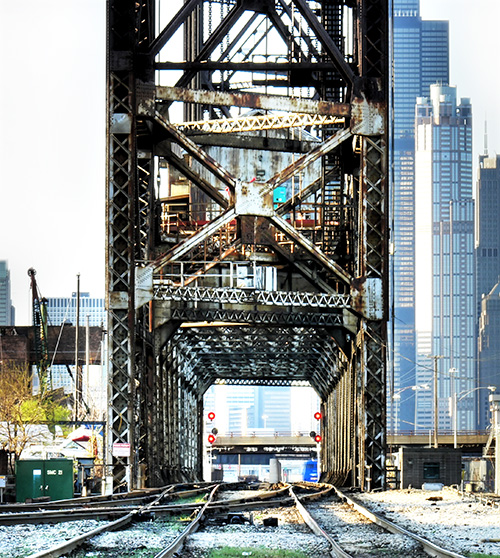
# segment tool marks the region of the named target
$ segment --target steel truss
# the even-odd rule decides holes
[[[350,295],[300,292],[282,291],[269,291],[250,289],[222,288],[194,287],[175,287],[159,283],[154,292],[154,300],[167,300],[189,302],[195,301],[200,302],[210,302],[226,304],[278,306],[322,308],[325,312],[329,309],[345,309],[350,308]]]
[[[108,457],[115,480],[134,487],[143,480],[151,485],[201,477],[203,393],[215,382],[287,385],[307,381],[319,393],[324,411],[322,465],[326,477],[338,483],[350,482],[364,489],[385,487],[385,323],[387,315],[387,205],[388,0],[275,0],[190,0],[175,2],[108,0],[107,292],[109,355]],[[183,194],[162,194],[161,177],[167,172],[170,186],[177,179]],[[235,287],[231,269],[236,268],[244,285]],[[130,456],[119,456],[115,449],[130,444]],[[182,57],[176,38],[184,36]],[[184,123],[178,123],[181,103]]]
[[[196,131],[208,133],[229,133],[266,130],[299,127],[318,126],[340,124],[341,122],[337,117],[328,115],[316,115],[294,114],[293,113],[282,116],[265,114],[257,116],[236,118],[232,119],[214,120],[190,122],[177,125],[180,130],[185,132],[192,131]]]

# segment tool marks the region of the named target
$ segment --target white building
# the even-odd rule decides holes
[[[101,410],[105,409],[107,396],[106,386],[107,382],[104,364],[87,366],[86,363],[81,363],[82,367],[83,387],[83,400],[89,407]],[[78,309],[79,317],[79,324],[81,329],[80,342],[84,347],[85,341],[85,326],[102,326],[105,330],[106,318],[104,299],[91,297],[88,292],[81,292]],[[73,292],[71,297],[63,297],[47,298],[47,311],[49,325],[54,326],[76,325],[77,309],[77,293]],[[70,373],[64,365],[53,365],[51,368],[52,384],[53,389],[63,387],[66,393],[74,393],[75,365],[70,366]],[[104,345],[103,341],[101,359],[104,363]]]

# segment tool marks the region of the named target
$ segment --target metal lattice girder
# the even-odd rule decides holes
[[[120,482],[126,478],[130,461],[126,458],[112,458],[112,445],[118,443],[134,445],[134,419],[132,406],[133,394],[134,355],[132,350],[133,328],[129,313],[133,280],[135,232],[134,212],[135,168],[135,149],[132,134],[133,113],[132,98],[134,86],[133,77],[123,60],[134,48],[133,14],[134,10],[131,2],[118,8],[114,2],[108,2],[108,20],[113,20],[115,26],[109,37],[108,48],[114,53],[108,68],[108,125],[107,214],[106,218],[107,228],[107,291],[106,304],[108,311],[108,370],[109,386],[107,431],[107,463],[113,463],[113,476]]]
[[[228,326],[186,327],[179,328],[172,338],[175,353],[184,370],[184,381],[196,391],[202,392],[217,379],[232,379],[237,368],[239,377],[265,385],[269,382],[286,382],[288,386],[297,381],[308,381],[321,392],[327,392],[336,381],[336,369],[332,356],[335,352],[336,342],[328,330],[320,328],[288,327],[261,327],[237,325]]]
[[[160,280],[156,286],[154,294],[156,300],[165,300],[189,302],[193,301],[202,302],[209,302],[225,304],[236,304],[272,306],[304,307],[329,309],[350,309],[350,295],[317,293],[310,292],[270,291],[250,289],[224,288],[194,287],[178,287],[164,284]]]
[[[384,321],[367,321],[364,342],[364,405],[365,413],[363,420],[365,443],[359,454],[367,469],[365,481],[360,484],[364,488],[385,488],[386,414],[386,347],[387,333]],[[388,273],[388,236],[387,213],[388,195],[387,134],[382,132],[374,137],[363,138],[362,149],[362,187],[366,189],[364,197],[365,204],[363,214],[366,227],[364,232],[365,252],[362,259],[362,269],[366,276],[380,278],[383,285],[383,292],[387,293]],[[359,0],[363,16],[360,21],[361,40],[360,57],[361,74],[371,81],[374,99],[385,108],[385,119],[387,129],[387,106],[389,86],[389,40],[389,20],[388,3],[375,0]],[[384,296],[380,302],[383,306],[384,315],[387,316],[388,297]],[[365,328],[362,323],[361,332]]]
[[[282,115],[273,115],[269,114],[236,118],[231,118],[190,122],[174,125],[184,132],[225,133],[233,133],[301,127],[331,125],[338,125],[344,122],[335,116],[321,115],[293,114]]]
[[[170,308],[170,319],[185,322],[198,322],[202,321],[213,322],[244,323],[250,323],[256,325],[299,326],[319,326],[323,327],[334,326],[340,326],[344,324],[344,320],[342,315],[335,313],[303,313],[278,312],[242,310],[202,309],[181,307],[183,308]]]
[[[369,321],[366,325],[366,332],[364,336],[366,355],[364,408],[365,412],[364,422],[365,426],[365,461],[367,469],[364,487],[368,490],[375,486],[383,485],[385,472],[386,417],[385,410],[386,393],[385,376],[384,372],[386,352],[384,348],[385,344],[385,330],[378,324]]]

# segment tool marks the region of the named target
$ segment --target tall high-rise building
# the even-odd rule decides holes
[[[91,297],[88,292],[80,292],[79,305],[77,305],[77,293],[73,292],[71,297],[57,297],[47,298],[47,312],[49,325],[53,326],[76,325],[77,317],[77,311],[79,315],[79,326],[84,329],[88,322],[89,327],[96,326],[105,326],[106,322],[106,315],[104,303],[104,299]],[[66,393],[71,393],[74,388],[74,381],[70,374],[74,375],[73,367],[71,367],[71,374],[66,367],[61,365],[53,365],[51,369],[52,387],[55,389],[63,386]],[[82,343],[84,343],[84,332],[82,328]],[[94,374],[98,373],[96,368]]]
[[[453,425],[450,401],[454,393],[464,394],[459,400],[457,415],[457,429],[463,430],[475,428],[475,393],[465,396],[475,385],[476,323],[474,246],[474,202],[472,198],[472,113],[470,99],[463,99],[457,104],[456,87],[436,84],[430,87],[430,97],[418,98],[416,109],[416,145],[415,184],[418,194],[415,198],[415,284],[417,348],[419,364],[416,377],[417,385],[434,385],[434,376],[437,370],[439,427],[452,429]],[[416,422],[426,430],[432,429],[434,422],[433,390],[420,391],[419,404],[416,410]],[[426,356],[431,338],[431,357]]]
[[[484,295],[481,300],[481,311],[479,323],[478,346],[478,381],[477,400],[477,428],[484,431],[490,427],[492,415],[490,409],[489,396],[491,392],[500,389],[500,372],[498,364],[500,357],[500,283],[498,281],[488,294]]]
[[[478,387],[482,388],[477,392],[478,408],[478,427],[483,430],[490,425],[490,416],[487,386],[497,386],[500,390],[500,371],[498,364],[500,353],[500,287],[498,282],[500,278],[500,222],[498,218],[500,210],[500,155],[488,156],[487,149],[484,155],[480,155],[479,160],[478,177],[476,185],[476,296],[480,314],[479,327],[478,360]]]
[[[15,324],[15,310],[11,298],[11,290],[10,273],[7,261],[0,260],[0,325],[10,326]]]
[[[498,217],[500,210],[500,155],[490,156],[484,154],[479,157],[478,179],[476,185],[476,244],[477,272],[476,279],[477,283],[478,305],[483,296],[488,294],[498,281],[500,273],[500,221]]]
[[[415,105],[417,97],[428,96],[431,83],[449,83],[449,26],[447,21],[437,21],[423,20],[420,15],[420,0],[394,0],[394,47],[393,162],[394,171],[393,196],[392,259],[393,315],[392,319],[393,371],[389,370],[388,407],[389,426],[398,430],[415,430],[415,404],[420,392],[408,389],[417,385],[417,360],[415,326],[415,209]]]

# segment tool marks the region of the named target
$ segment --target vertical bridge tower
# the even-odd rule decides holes
[[[116,482],[125,479],[134,488],[142,477],[151,486],[202,477],[203,394],[214,382],[280,385],[308,382],[320,396],[324,420],[321,465],[326,480],[367,489],[385,487],[385,386],[388,232],[388,0],[107,0],[107,288],[109,377],[108,456]]]

